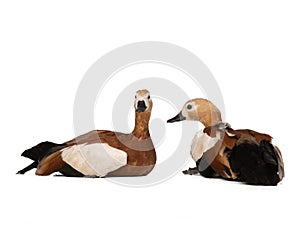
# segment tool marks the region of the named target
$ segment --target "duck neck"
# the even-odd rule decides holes
[[[202,124],[206,127],[208,127],[216,125],[218,123],[222,122],[222,119],[220,115],[218,114],[211,114],[213,115],[209,115],[209,117],[204,117],[201,121]]]
[[[132,133],[136,138],[141,139],[145,139],[149,137],[150,137],[149,129],[148,124],[150,119],[151,113],[152,112],[139,112],[141,113],[136,112],[135,115],[135,125],[134,129]]]

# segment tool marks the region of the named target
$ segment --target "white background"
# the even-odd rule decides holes
[[[299,86],[300,34],[299,30],[300,6],[297,1],[163,1],[110,1],[104,4],[97,1],[9,1],[0,3],[0,80],[1,115],[0,119],[1,137],[1,185],[0,202],[1,212],[0,225],[60,225],[64,223],[75,225],[105,225],[109,224],[142,225],[174,224],[179,225],[264,225],[282,225],[288,222],[299,223],[297,206],[299,202],[298,161],[299,157]],[[224,181],[185,176],[180,173],[166,182],[152,187],[134,188],[120,186],[103,179],[84,179],[53,177],[36,177],[31,173],[21,176],[14,173],[31,161],[19,157],[22,151],[42,141],[63,142],[73,137],[73,105],[75,93],[83,75],[98,58],[117,47],[137,41],[165,41],[181,46],[195,53],[210,68],[222,91],[226,108],[226,120],[235,128],[248,128],[269,133],[274,137],[283,154],[286,172],[285,180],[277,187],[254,187]],[[110,129],[105,117],[111,109],[103,108],[103,119],[96,117],[97,127]],[[107,99],[100,103],[105,107],[111,100]],[[176,112],[170,112],[170,118]],[[193,166],[192,160],[188,166]]]

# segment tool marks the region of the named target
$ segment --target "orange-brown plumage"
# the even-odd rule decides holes
[[[104,130],[95,130],[79,136],[62,144],[57,145],[53,143],[46,145],[40,144],[26,152],[31,153],[38,151],[42,155],[31,159],[38,161],[36,175],[49,175],[54,172],[58,171],[65,172],[64,168],[71,166],[72,170],[78,171],[84,175],[84,172],[98,172],[88,159],[87,155],[81,155],[85,153],[91,153],[91,156],[100,156],[96,149],[90,150],[89,147],[99,147],[104,150],[103,158],[107,159],[117,166],[112,166],[110,172],[109,162],[104,163],[109,167],[105,169],[105,173],[99,172],[100,176],[139,176],[146,175],[154,168],[156,161],[156,154],[154,146],[150,136],[148,124],[150,119],[152,107],[152,102],[148,90],[137,90],[134,106],[136,111],[135,116],[135,126],[132,133],[128,134]],[[98,168],[101,168],[101,162],[98,162]],[[44,147],[50,149],[47,151],[43,150]],[[21,170],[20,173],[27,172]],[[78,158],[82,158],[79,162]]]
[[[275,185],[284,178],[284,166],[281,154],[278,148],[272,144],[272,137],[267,134],[263,134],[249,129],[237,130],[232,129],[228,123],[223,123],[219,109],[209,101],[201,98],[197,98],[186,102],[181,112],[176,116],[168,120],[168,122],[173,122],[185,120],[189,120],[200,121],[205,127],[203,131],[199,131],[194,138],[191,152],[193,159],[196,161],[197,167],[183,172],[187,174],[199,173],[206,177],[223,177],[221,178],[243,181],[250,184]]]

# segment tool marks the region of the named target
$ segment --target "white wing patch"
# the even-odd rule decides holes
[[[121,150],[112,147],[105,143],[96,143],[92,144],[86,144],[74,145],[61,150],[62,154],[61,154],[63,161],[64,161],[78,171],[87,176],[98,176],[102,177],[115,170],[127,164],[127,153]]]
[[[191,152],[190,152],[193,159],[196,162],[202,157],[203,153],[207,151],[211,148],[218,142],[220,138],[220,134],[218,132],[216,137],[212,137],[208,136],[205,132],[204,134],[203,131],[198,131],[200,132],[197,132],[193,139],[191,147]]]

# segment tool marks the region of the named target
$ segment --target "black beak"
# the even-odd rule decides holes
[[[147,107],[144,101],[138,101],[137,105],[136,112],[144,112],[147,108]]]
[[[187,118],[183,116],[181,111],[179,114],[178,114],[174,117],[168,120],[167,119],[167,123],[171,123],[179,121],[182,121],[186,119]]]

